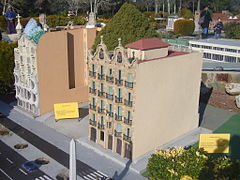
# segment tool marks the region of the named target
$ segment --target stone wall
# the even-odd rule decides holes
[[[209,71],[206,71],[202,72],[202,82],[209,88],[213,87],[213,89],[223,91],[225,91],[225,85],[228,83],[240,83],[240,72],[224,72],[216,71],[218,72]]]

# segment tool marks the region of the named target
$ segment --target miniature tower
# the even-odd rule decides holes
[[[18,13],[17,18],[18,22],[16,28],[17,33],[20,37],[22,33],[22,26],[20,20],[21,17]]]
[[[86,28],[94,28],[96,24],[96,17],[94,13],[95,12],[90,12],[87,25],[86,24]]]

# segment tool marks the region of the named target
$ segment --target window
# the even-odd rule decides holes
[[[212,55],[212,59],[214,60],[223,61],[224,57],[223,55],[213,54]]]
[[[120,106],[118,106],[118,111],[117,112],[118,116],[122,116],[122,107]]]
[[[102,82],[100,85],[100,89],[102,93],[104,90],[104,86]]]
[[[236,63],[236,59],[238,58],[231,56],[225,56],[225,62]]]
[[[122,63],[122,53],[120,51],[117,56],[117,61],[118,63]]]
[[[118,132],[122,132],[122,129],[121,124],[117,123],[116,128],[117,133]]]
[[[104,141],[104,132],[102,131],[100,131],[100,140],[103,141]]]
[[[240,58],[238,58],[238,63],[240,63]]]
[[[118,97],[121,98],[122,96],[122,91],[120,87],[118,90]]]
[[[203,58],[207,59],[211,59],[211,54],[209,53],[204,53],[203,56]]]
[[[95,66],[96,65],[92,64],[92,72],[95,72]]]
[[[95,106],[96,102],[95,98],[93,96],[92,101],[92,105]]]
[[[92,114],[92,119],[94,122],[96,118],[95,114]]]
[[[100,49],[99,56],[100,59],[104,59],[104,56],[103,49]]]
[[[122,77],[122,73],[121,70],[119,70],[118,74],[118,78],[120,81]]]
[[[113,95],[113,87],[109,86],[109,95]]]
[[[128,127],[126,130],[126,134],[129,138],[130,134],[130,129]]]
[[[202,45],[202,48],[205,49],[213,49],[211,48],[213,47],[209,46]]]
[[[109,69],[109,76],[112,76],[112,69]]]
[[[105,117],[101,116],[101,123],[103,126],[104,122],[104,118]]]
[[[130,121],[131,117],[131,111],[128,111],[127,116],[127,117]]]
[[[129,73],[127,77],[127,81],[129,82],[133,82],[133,78],[134,80],[133,75],[134,74]]]
[[[214,50],[223,51],[224,51],[224,48],[218,47],[213,47]]]
[[[102,65],[100,67],[100,74],[103,75],[104,73],[104,69]]]
[[[101,109],[104,109],[104,101],[102,100],[101,99],[100,104]]]
[[[200,48],[200,45],[195,44],[191,44],[192,47]]]
[[[131,98],[132,96],[130,92],[128,94],[128,101],[131,101]]]
[[[237,51],[238,50],[234,49],[225,48],[225,51],[228,52],[232,52],[237,53]]]
[[[109,111],[111,114],[112,110],[112,104],[109,104]]]
[[[92,81],[92,89],[95,89],[95,81]]]

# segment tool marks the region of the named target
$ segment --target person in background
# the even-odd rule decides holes
[[[223,28],[223,24],[221,20],[222,19],[218,19],[218,21],[214,27],[215,38],[217,39],[221,37],[221,32]]]
[[[212,20],[209,10],[209,6],[206,6],[203,10],[200,15],[199,24],[201,26],[202,30],[202,39],[204,39],[208,37],[208,32],[210,20],[211,22]]]
[[[6,13],[6,16],[5,17],[7,22],[7,26],[8,32],[9,34],[13,34],[16,33],[15,22],[17,13],[16,15],[16,13],[13,9],[12,7],[9,7]]]

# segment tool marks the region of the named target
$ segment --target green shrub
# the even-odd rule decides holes
[[[240,39],[240,23],[231,22],[233,23],[228,23],[224,24],[224,27],[225,37],[231,39]]]
[[[7,24],[6,20],[4,16],[0,16],[0,30],[5,31],[7,30]]]
[[[191,19],[192,18],[193,20],[194,16],[194,15],[192,11],[186,8],[182,8],[180,12],[179,13],[180,17],[182,17],[186,19]]]
[[[47,25],[52,28],[53,28],[57,26],[63,26],[67,25],[69,21],[73,21],[74,25],[81,25],[85,24],[85,20],[82,17],[78,16],[72,19],[68,17],[61,15],[51,15],[47,17]]]
[[[174,27],[174,32],[175,34],[186,35],[192,35],[194,31],[195,27],[194,21],[192,20],[184,19],[180,19],[176,21],[175,20]]]
[[[14,66],[14,48],[18,46],[17,45],[16,43],[9,43],[2,41],[0,41],[0,94],[4,94],[8,92],[12,87],[14,82],[13,72]]]
[[[103,36],[104,42],[108,48],[109,50],[113,50],[114,48],[118,46],[118,38],[121,38],[123,46],[124,46],[129,43],[145,38],[156,37],[158,37],[158,35],[154,29],[150,26],[148,18],[142,13],[133,5],[132,4],[124,3],[120,9],[114,16],[109,23],[105,26],[103,30],[99,32],[95,40],[95,45],[94,43],[93,49],[97,48],[96,47],[100,42],[100,36]]]
[[[156,153],[151,156],[148,162],[147,169],[147,174],[149,178],[154,180],[159,179],[163,179],[180,180],[178,179],[189,177],[193,179],[199,179],[199,176],[209,158],[206,152],[201,149],[197,150],[196,148],[191,148],[187,150],[186,150],[182,148],[175,148],[171,149],[165,150],[160,150],[156,151]]]

